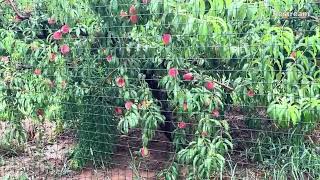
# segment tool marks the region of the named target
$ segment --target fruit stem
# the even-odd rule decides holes
[[[234,88],[231,87],[227,85],[222,83],[215,80],[211,80],[215,83],[218,84],[224,88],[230,90],[230,91],[234,91]]]
[[[110,78],[113,73],[118,69],[116,68],[114,69],[107,75],[105,79],[106,79],[106,81]]]

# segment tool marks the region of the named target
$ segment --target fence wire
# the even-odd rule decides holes
[[[314,179],[320,178],[320,27],[319,22],[320,2],[307,0],[268,1],[250,0],[235,1],[231,0],[60,0],[2,0],[0,6],[0,178],[5,179],[108,179],[116,180],[145,179]]]

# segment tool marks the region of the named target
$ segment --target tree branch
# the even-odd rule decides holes
[[[234,88],[231,87],[227,85],[222,83],[215,80],[211,80],[215,83],[218,84],[224,88],[230,91],[234,91]]]
[[[18,9],[16,5],[13,1],[14,0],[5,0],[2,2],[5,2],[12,8],[15,13],[19,18],[19,19],[23,20],[31,18],[30,17],[31,13],[21,13]]]

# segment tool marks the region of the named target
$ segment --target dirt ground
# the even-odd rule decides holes
[[[38,146],[34,143],[27,144],[26,151],[15,156],[9,157],[2,153],[0,162],[0,177],[9,176],[16,177],[20,175],[27,175],[29,179],[78,179],[76,180],[93,179],[130,180],[138,177],[141,179],[156,179],[156,175],[157,171],[162,169],[169,160],[170,152],[168,152],[171,148],[166,137],[162,134],[157,134],[155,139],[150,143],[149,152],[150,150],[150,156],[143,159],[135,154],[141,146],[141,139],[139,139],[140,132],[134,132],[126,136],[122,136],[119,145],[112,158],[111,168],[104,168],[96,169],[91,167],[85,168],[82,171],[78,172],[70,170],[67,166],[68,162],[68,153],[75,143],[71,134],[64,134],[57,137],[53,143],[48,143],[42,147]]]
[[[45,142],[40,146],[35,143],[29,142],[26,146],[26,152],[17,152],[9,156],[0,150],[0,177],[9,176],[16,177],[20,175],[26,175],[30,179],[75,179],[79,180],[92,179],[128,180],[137,179],[157,179],[156,176],[159,170],[162,170],[170,161],[170,156],[173,154],[171,144],[163,133],[157,133],[154,140],[150,143],[149,150],[151,155],[147,158],[141,158],[137,154],[141,145],[141,134],[138,130],[126,136],[121,136],[117,149],[112,158],[112,168],[100,168],[88,167],[79,172],[68,169],[68,154],[75,144],[73,133],[65,133],[58,136],[50,142]],[[225,114],[227,119],[231,124],[232,133],[234,137],[243,138],[250,138],[252,134],[243,132],[241,129],[245,129],[245,125],[243,121],[243,117],[238,111],[234,111]],[[260,176],[259,171],[251,170],[246,166],[247,160],[235,152],[232,158],[238,162],[237,167],[238,171],[234,175],[238,174],[239,177],[253,177],[248,179],[255,179]],[[46,132],[51,134],[48,129],[52,129],[52,126],[48,124]],[[224,179],[230,179],[227,174]],[[254,166],[252,169],[256,169]]]

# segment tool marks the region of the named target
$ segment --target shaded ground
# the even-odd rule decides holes
[[[151,142],[149,147],[150,155],[148,158],[142,158],[138,155],[141,144],[141,132],[135,131],[126,136],[121,136],[120,140],[111,162],[112,168],[103,168],[97,169],[93,167],[89,167],[85,168],[80,172],[73,171],[68,168],[68,153],[75,143],[72,133],[65,133],[57,137],[51,142],[42,142],[42,146],[37,146],[37,143],[31,142],[26,145],[26,152],[16,152],[17,157],[13,155],[8,156],[0,152],[0,177],[7,175],[17,176],[25,174],[30,179],[103,179],[120,180],[143,179],[156,179],[157,172],[161,170],[169,163],[170,156],[172,155],[171,146],[164,134],[158,133],[154,136],[157,137]],[[236,146],[230,158],[233,161],[227,161],[226,166],[234,171],[226,172],[223,179],[230,179],[230,176],[243,177],[248,177],[245,179],[260,179],[262,176],[262,171],[255,165],[249,162],[241,151],[246,148],[241,146],[241,141],[246,140],[255,140],[255,133],[249,130],[244,121],[244,117],[237,109],[224,114],[230,123],[231,133],[235,140],[234,142]],[[265,112],[260,112],[262,118]],[[46,130],[47,133],[53,133]],[[53,126],[47,125],[48,128]]]
[[[120,137],[120,143],[113,156],[111,164],[112,168],[105,169],[85,168],[80,172],[76,172],[68,169],[68,153],[75,143],[72,134],[64,134],[57,137],[53,143],[48,143],[41,147],[36,145],[36,143],[29,143],[26,147],[26,151],[19,153],[15,156],[9,157],[4,154],[0,154],[2,161],[0,161],[0,177],[7,175],[13,176],[26,175],[31,179],[100,179],[125,180],[134,179],[134,177],[140,177],[140,179],[155,179],[157,171],[162,169],[168,161],[170,153],[168,151],[170,147],[165,136],[161,134],[157,134],[155,139],[149,145],[150,157],[141,159],[137,154],[141,145],[140,132],[133,132],[127,136]]]

